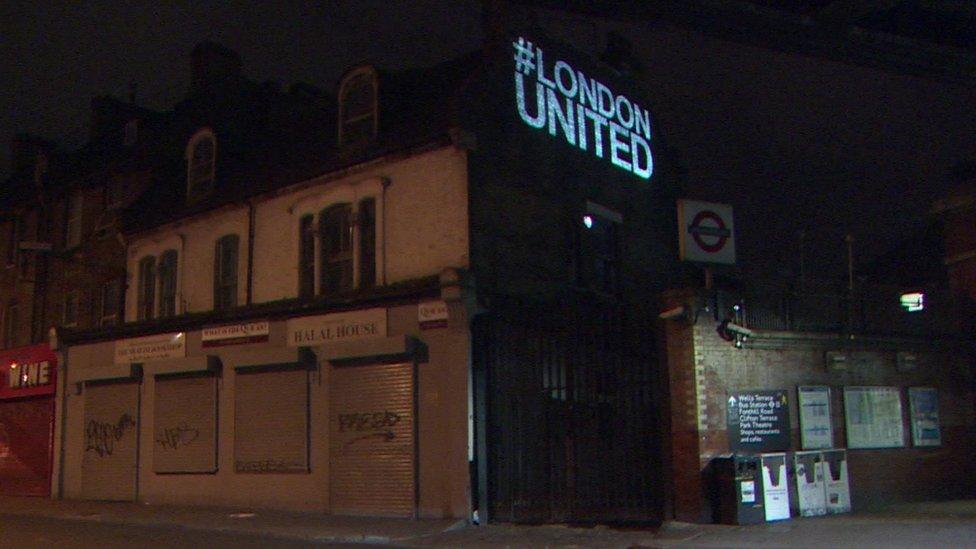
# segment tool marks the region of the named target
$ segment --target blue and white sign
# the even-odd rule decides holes
[[[546,129],[552,137],[560,133],[568,144],[593,153],[597,158],[607,158],[615,166],[645,179],[650,178],[653,171],[653,160],[650,147],[651,133],[649,112],[630,98],[616,93],[607,86],[561,59],[547,66],[544,49],[522,37],[513,42],[514,56],[515,97],[518,113],[522,120],[532,128]]]

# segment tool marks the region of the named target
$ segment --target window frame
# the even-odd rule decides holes
[[[148,255],[141,258],[138,263],[137,274],[138,278],[137,289],[137,299],[136,320],[150,320],[155,318],[156,284],[156,257],[153,255]]]
[[[302,298],[310,298],[335,294],[324,290],[323,280],[322,213],[334,205],[347,204],[352,208],[351,222],[352,232],[352,285],[342,291],[364,289],[386,284],[383,266],[385,260],[384,227],[384,189],[388,182],[383,178],[372,178],[349,187],[334,189],[324,194],[310,196],[293,206],[292,213],[295,218],[293,232],[297,244],[294,258],[297,269],[297,295]],[[363,214],[366,208],[372,209],[369,216]],[[367,275],[362,269],[371,269]]]
[[[178,288],[179,254],[175,249],[167,249],[160,254],[157,263],[157,274],[156,278],[159,288],[157,294],[158,303],[156,308],[157,318],[166,318],[178,315]]]
[[[352,69],[345,74],[340,83],[338,96],[339,100],[337,113],[338,117],[338,142],[340,146],[359,144],[375,140],[378,129],[378,81],[376,69],[371,66],[361,66]],[[358,84],[357,80],[364,77],[369,79],[368,87],[371,94],[368,111],[361,114],[356,114],[348,118],[346,112],[348,100],[351,92],[355,91],[354,84]],[[365,139],[351,140],[346,127],[369,119],[372,120],[369,136]]]
[[[576,224],[579,228],[577,232],[577,284],[581,287],[605,295],[619,295],[622,290],[623,226],[623,216],[618,212],[602,205],[587,200],[582,214],[578,216]],[[590,227],[584,221],[590,219]],[[601,243],[602,238],[610,241]],[[612,273],[611,277],[606,276],[608,272]]]
[[[119,324],[120,312],[122,309],[122,296],[123,286],[120,280],[114,279],[102,284],[98,291],[97,305],[95,323],[99,327],[105,327],[114,326]],[[107,308],[106,297],[110,289],[114,289],[115,293],[115,305],[110,309]]]
[[[188,141],[185,153],[186,167],[186,195],[188,203],[207,197],[213,190],[216,176],[216,166],[218,150],[218,144],[214,132],[209,128],[201,128]],[[211,142],[211,147],[209,160],[206,164],[202,162],[196,163],[196,155],[198,148],[205,142]],[[210,167],[206,170],[200,169],[208,165]],[[200,174],[205,171],[205,175]]]
[[[215,247],[213,267],[213,310],[226,310],[238,306],[239,266],[240,255],[239,250],[240,237],[234,232],[220,237],[215,243]],[[228,263],[225,259],[225,252],[229,253],[233,259],[229,263],[232,268],[228,270]],[[224,294],[229,300],[225,303],[221,297]]]
[[[74,290],[64,292],[61,307],[61,325],[64,327],[77,327],[79,322],[80,315],[79,312],[80,300],[78,292]]]

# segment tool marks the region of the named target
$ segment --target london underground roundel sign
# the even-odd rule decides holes
[[[731,205],[688,200],[678,200],[679,246],[681,259],[687,261],[729,264],[735,264],[735,248],[732,209]]]

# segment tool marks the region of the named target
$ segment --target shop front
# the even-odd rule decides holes
[[[188,504],[235,504],[323,511],[335,514],[402,517],[464,517],[470,512],[467,490],[467,335],[463,310],[452,306],[452,322],[421,329],[418,302],[391,306],[213,324],[119,340],[74,344],[69,348],[69,392],[66,405],[64,474],[65,498],[142,501]]]
[[[0,495],[35,496],[50,496],[51,482],[57,365],[57,358],[47,344],[0,351]]]

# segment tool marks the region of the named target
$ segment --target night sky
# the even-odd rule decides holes
[[[542,10],[539,23],[548,33],[596,56],[604,49],[606,32],[613,29],[630,39],[644,68],[643,84],[658,130],[681,155],[689,197],[733,203],[735,208],[741,268],[795,273],[798,232],[808,232],[808,267],[833,273],[845,263],[843,234],[854,233],[861,263],[892,249],[923,223],[931,202],[946,193],[945,173],[954,165],[976,157],[976,86],[943,82],[726,42],[692,30],[660,23],[593,20],[581,16]],[[251,3],[99,3],[95,7],[66,2],[13,0],[0,5],[0,139],[25,130],[75,148],[85,141],[90,97],[105,94],[128,98],[130,80],[135,83],[137,104],[163,110],[181,98],[189,79],[189,51],[200,41],[211,39],[240,52],[246,75],[256,81],[306,82],[332,90],[343,69],[357,62],[372,62],[387,69],[430,64],[476,48],[481,42],[480,2],[473,0],[274,2],[274,8],[253,8]],[[0,146],[0,162],[6,175],[8,146]]]

